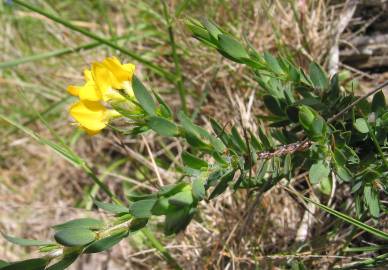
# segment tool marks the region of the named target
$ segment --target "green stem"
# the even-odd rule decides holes
[[[68,21],[42,10],[36,7],[19,0],[13,0],[14,3],[17,4],[42,15],[73,30],[78,32],[112,48],[117,50],[127,55],[145,65],[155,72],[165,77],[171,81],[175,81],[176,79],[175,75],[165,70],[159,66],[154,64],[138,55],[128,50],[117,45],[111,41],[90,32],[80,27],[74,25]]]
[[[182,73],[181,69],[179,55],[178,57],[177,51],[177,47],[175,42],[174,33],[171,21],[171,17],[169,15],[165,0],[161,0],[161,1],[163,8],[163,12],[166,22],[168,26],[168,30],[170,43],[172,49],[172,53],[175,69],[176,77],[177,75],[176,86],[177,86],[181,102],[182,109],[186,115],[187,113],[186,92],[184,86]]]
[[[168,250],[164,247],[162,243],[160,243],[158,239],[154,236],[154,234],[149,231],[148,228],[143,228],[141,231],[147,238],[150,242],[153,247],[159,251],[170,265],[175,269],[182,269],[179,265],[177,261],[172,257]]]
[[[380,145],[379,144],[377,139],[374,133],[374,130],[370,127],[372,126],[368,125],[369,133],[379,153],[381,157],[386,168],[388,168],[388,162],[385,157]]]
[[[67,54],[75,52],[78,52],[82,50],[86,50],[94,48],[98,46],[102,45],[102,43],[98,41],[94,42],[93,42],[81,45],[74,48],[64,48],[52,51],[24,57],[17,59],[4,62],[0,63],[0,69],[8,68],[16,66],[22,64],[34,61],[42,60],[48,58],[57,56],[61,56]],[[130,35],[123,35],[125,36],[116,37],[109,40],[110,41],[115,41],[120,40],[126,38]]]
[[[116,203],[121,205],[123,204],[110,190],[107,185],[102,182],[96,175],[90,167],[85,163],[82,164],[82,169],[86,172],[88,176],[90,176],[97,185],[112,199],[112,201]]]

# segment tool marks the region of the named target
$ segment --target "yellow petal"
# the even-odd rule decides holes
[[[84,70],[84,75],[85,81],[93,81],[93,79],[91,71],[87,69]]]
[[[117,58],[113,57],[112,58],[108,58],[103,61],[103,65],[107,67],[113,74],[120,83],[131,80],[134,72],[134,66],[132,65],[126,64],[125,66],[121,64]]]
[[[100,92],[97,88],[93,81],[89,81],[82,87],[80,87],[79,92],[79,97],[81,100],[92,101],[100,101],[102,98],[102,96]]]
[[[133,99],[135,99],[135,96],[133,91],[132,84],[130,81],[127,81],[123,83],[123,87],[125,91],[126,94]]]
[[[108,68],[100,63],[94,63],[92,66],[92,73],[94,81],[97,87],[102,95],[110,88],[120,89],[121,88],[121,84],[120,83]]]
[[[88,134],[89,136],[93,136],[101,132],[101,130],[96,131],[92,130],[90,130],[81,126],[80,128]]]
[[[128,80],[132,80],[133,75],[135,71],[135,65],[130,63],[126,63],[128,64],[124,64],[122,65],[124,69],[130,73],[131,73],[130,79]]]
[[[80,88],[79,86],[69,85],[67,88],[67,92],[74,96],[79,96]]]
[[[105,128],[108,122],[107,115],[108,110],[102,105],[98,102],[85,101],[81,101],[72,105],[70,109],[70,115],[79,123],[81,127],[91,131],[97,132]]]

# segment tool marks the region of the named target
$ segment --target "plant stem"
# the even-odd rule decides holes
[[[371,125],[368,125],[369,133],[379,153],[381,157],[386,168],[388,168],[388,162],[385,157],[380,145],[375,135],[373,129],[369,126]]]
[[[151,245],[161,253],[169,264],[176,269],[182,269],[179,265],[177,261],[172,257],[168,250],[164,247],[162,243],[160,243],[154,235],[147,229],[149,228],[143,228],[141,231],[147,238],[151,243]]]
[[[388,85],[388,81],[385,81],[371,90],[372,91],[367,92],[365,95],[361,96],[338,113],[329,119],[328,122],[329,123],[334,122],[332,121],[336,120],[350,109],[356,105],[361,101],[376,93],[380,91],[386,86]]]
[[[94,42],[93,42],[81,45],[74,48],[64,48],[52,51],[33,55],[24,57],[17,59],[4,62],[0,63],[0,69],[9,68],[22,64],[34,61],[42,60],[48,58],[57,56],[61,56],[69,53],[78,52],[82,50],[86,50],[94,48],[98,46],[102,45],[102,43],[98,41]],[[126,38],[130,35],[123,35],[125,36],[116,37],[109,40],[110,41],[114,41]]]
[[[172,50],[172,54],[174,62],[175,68],[175,72],[177,77],[176,84],[179,94],[181,102],[181,107],[185,114],[187,114],[186,93],[184,86],[182,73],[181,69],[179,55],[178,57],[177,51],[177,47],[175,42],[174,33],[171,21],[171,17],[169,15],[167,7],[165,0],[161,0],[161,1],[163,8],[163,12],[165,19],[166,22],[168,26],[168,30],[170,43]]]
[[[68,21],[42,10],[39,8],[26,3],[20,0],[13,0],[13,3],[17,4],[44,16],[71,29],[102,43],[127,55],[145,65],[155,72],[165,77],[170,81],[175,81],[176,79],[175,75],[165,70],[161,67],[157,65],[128,50],[117,45],[113,42],[97,35],[86,30],[80,27],[74,25]]]

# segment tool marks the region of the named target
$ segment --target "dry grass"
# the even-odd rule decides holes
[[[184,17],[205,14],[237,36],[246,36],[258,50],[269,50],[276,53],[288,46],[302,64],[309,58],[325,62],[330,45],[331,30],[338,7],[327,7],[324,1],[294,1],[301,18],[295,19],[291,6],[284,1],[213,1],[193,3],[175,22],[177,42],[181,49],[182,65],[186,88],[189,93],[189,107],[224,122],[237,121],[235,107],[243,111],[247,126],[255,126],[255,115],[263,114],[261,101],[256,97],[249,106],[249,99],[258,88],[247,70],[224,60],[213,51],[207,49],[191,38],[184,26]],[[0,109],[22,123],[30,122],[28,126],[45,137],[54,137],[36,116],[36,112],[51,110],[43,115],[49,126],[102,174],[115,160],[128,158],[123,164],[105,176],[105,182],[120,195],[140,185],[151,190],[159,185],[145,143],[149,144],[155,158],[174,165],[160,169],[164,184],[174,181],[175,170],[180,161],[176,158],[183,149],[179,141],[164,141],[151,134],[144,139],[119,138],[110,132],[91,138],[82,135],[70,126],[66,108],[71,102],[65,92],[66,85],[82,81],[81,70],[94,61],[116,53],[110,49],[99,47],[94,49],[28,63],[0,71]],[[281,255],[296,247],[295,236],[305,211],[303,206],[278,186],[264,195],[254,207],[250,207],[255,200],[249,192],[228,193],[215,201],[201,204],[201,212],[184,233],[173,238],[165,238],[157,233],[185,269],[253,269],[257,263],[267,269],[279,269],[290,257]],[[97,212],[74,207],[83,204],[92,185],[87,176],[43,146],[38,144],[25,135],[0,122],[0,230],[11,234],[29,238],[49,239],[51,225],[77,217],[103,215]],[[136,41],[119,41],[120,46],[126,47],[171,70],[173,66],[164,23],[158,16],[161,9],[158,1],[116,1],[33,1],[38,5],[91,30],[105,35],[129,33]],[[89,43],[88,39],[29,11],[4,6],[0,16],[0,23],[3,29],[0,39],[0,61],[7,61],[29,55]],[[72,269],[164,269],[167,265],[154,250],[150,250],[142,236],[136,235],[106,254],[83,257]],[[160,77],[150,74],[144,66],[138,64],[137,73],[147,79],[148,84],[161,92],[176,111],[179,107],[179,99],[173,85]],[[0,259],[13,260],[31,257],[31,251],[11,245],[0,239]],[[335,259],[330,257],[313,257],[314,251],[299,254],[303,260],[312,262],[312,266],[322,269]],[[200,117],[197,121],[209,127],[206,118]],[[329,246],[326,251],[314,250],[321,254],[331,255]],[[177,7],[178,1],[170,0],[170,9]],[[120,55],[123,60],[130,61],[126,56]],[[156,219],[152,226],[158,227]]]

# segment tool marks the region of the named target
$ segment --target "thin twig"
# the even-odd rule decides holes
[[[157,164],[156,163],[151,150],[148,143],[145,138],[146,137],[142,136],[142,139],[146,147],[147,151],[149,155],[155,172],[156,173],[159,184],[160,187],[164,186],[164,184],[160,175]]]
[[[386,81],[377,86],[367,93],[365,95],[361,96],[338,113],[332,117],[330,119],[329,117],[328,123],[330,123],[336,120],[361,101],[376,93],[380,91],[386,86],[388,85],[388,81]]]

